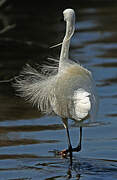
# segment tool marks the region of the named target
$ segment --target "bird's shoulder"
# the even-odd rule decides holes
[[[92,77],[92,73],[88,70],[79,64],[75,63],[73,64],[67,65],[62,71],[59,75],[60,79],[61,79],[65,80],[63,79],[69,80],[67,79],[71,80],[70,79],[78,78],[87,79],[85,78],[91,79]]]
[[[56,94],[58,93],[59,95],[59,93],[66,98],[71,97],[74,93],[74,91],[78,90],[80,88],[89,90],[89,89],[92,84],[92,77],[90,72],[86,69],[78,64],[75,64],[68,66],[61,72],[57,75],[56,82],[53,86],[54,90],[55,88]]]
[[[83,75],[89,75],[90,77],[91,74],[92,73],[85,68],[79,64],[76,63],[72,65],[67,68],[66,68],[65,72],[71,75],[73,74],[74,75],[80,75],[78,74]]]

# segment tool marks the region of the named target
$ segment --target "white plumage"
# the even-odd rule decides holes
[[[87,92],[82,89],[77,90],[74,94],[74,98],[73,96],[74,102],[74,106],[76,117],[78,117],[78,119],[82,119],[86,117],[87,116],[89,111],[90,111],[91,107],[90,97],[90,93]]]
[[[27,65],[16,80],[15,86],[22,96],[38,107],[38,109],[47,114],[55,114],[61,117],[63,121],[64,125],[67,130],[68,139],[69,145],[69,152],[71,153],[70,146],[71,148],[70,138],[69,140],[68,123],[67,125],[68,118],[78,121],[86,119],[89,115],[90,119],[94,119],[97,111],[98,102],[95,87],[95,83],[90,72],[79,64],[70,60],[68,56],[69,54],[69,50],[70,40],[74,32],[75,26],[75,13],[73,9],[67,9],[63,12],[64,16],[64,20],[66,21],[66,33],[62,43],[62,47],[58,67],[48,66],[43,66],[41,72]],[[81,147],[81,142],[80,145]]]

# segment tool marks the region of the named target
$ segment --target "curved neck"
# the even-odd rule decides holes
[[[69,58],[69,52],[70,40],[74,32],[75,26],[75,21],[73,18],[73,21],[67,21],[66,24],[66,33],[62,43],[62,46],[60,55],[59,70],[63,67],[64,62],[66,62]]]

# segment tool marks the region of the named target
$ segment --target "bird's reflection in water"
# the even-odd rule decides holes
[[[72,178],[72,171],[70,167],[67,172],[67,178],[70,179]],[[75,175],[77,176],[74,178],[77,180],[80,180],[81,175],[79,173]]]
[[[81,158],[74,156],[73,160],[73,164],[72,169],[70,165],[69,166],[69,161],[63,159],[59,161],[58,158],[55,157],[54,160],[56,159],[57,161],[49,163],[48,165],[48,169],[50,167],[58,168],[58,171],[61,172],[62,177],[63,177],[62,173],[66,168],[66,174],[64,174],[64,178],[65,177],[68,179],[74,179],[79,180],[82,176],[86,176],[86,177],[90,175],[93,179],[94,176],[94,178],[98,176],[100,179],[102,176],[106,179],[107,175],[109,177],[114,176],[112,177],[117,177],[117,161],[115,160],[104,159],[86,158],[83,157]]]
[[[116,160],[100,159],[95,159],[91,158],[93,159],[87,158],[80,158],[79,160],[75,159],[76,162],[74,164],[72,170],[69,169],[68,173],[71,175],[68,177],[72,177],[72,174],[74,170],[76,174],[76,179],[81,179],[79,178],[83,175],[102,176],[102,175],[106,177],[108,176],[109,178],[113,173],[113,176],[117,177],[117,162]]]

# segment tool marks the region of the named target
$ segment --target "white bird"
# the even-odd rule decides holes
[[[79,122],[84,120],[90,117],[90,119],[94,119],[97,111],[98,103],[98,99],[96,93],[96,88],[94,80],[93,80],[91,72],[83,67],[78,63],[74,62],[69,59],[69,47],[71,38],[74,33],[75,27],[75,13],[73,9],[67,9],[63,11],[64,19],[66,22],[66,33],[62,43],[62,47],[60,55],[59,65],[57,69],[53,66],[49,67],[49,66],[42,67],[42,71],[40,72],[28,65],[24,69],[16,80],[15,86],[20,93],[20,96],[22,96],[38,107],[38,109],[47,114],[53,114],[57,115],[61,118],[67,133],[68,141],[68,149],[60,152],[64,157],[69,151],[70,157],[70,162],[72,166],[72,151],[81,151],[82,128],[80,126],[80,140],[78,145],[76,148],[72,148],[68,127],[68,118]]]

